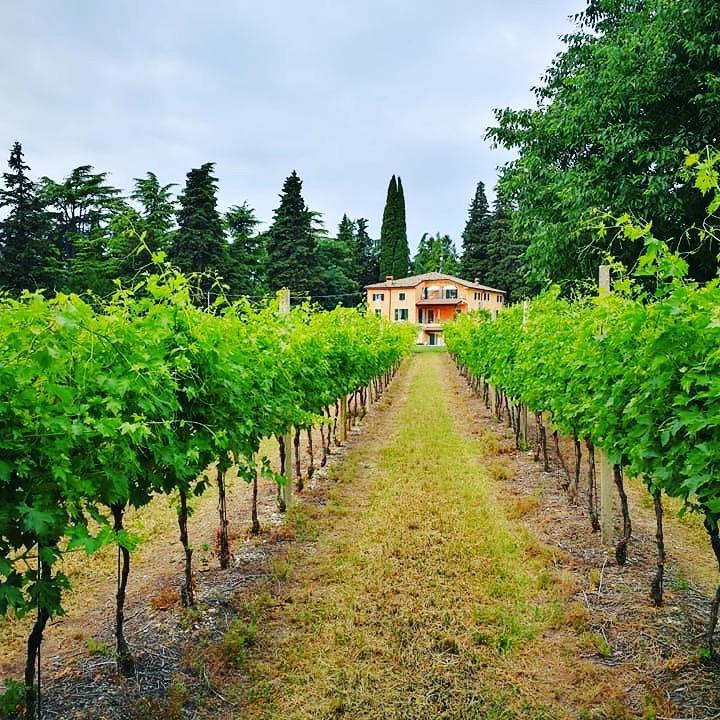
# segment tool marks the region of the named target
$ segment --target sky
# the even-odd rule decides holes
[[[405,189],[408,237],[413,250],[424,232],[448,233],[458,245],[475,185],[482,179],[491,196],[498,166],[512,157],[483,139],[495,108],[533,106],[532,89],[562,45],[559,36],[573,28],[568,16],[583,9],[585,0],[257,0],[0,0],[0,152],[20,140],[33,175],[61,179],[81,163],[109,173],[109,182],[127,191],[135,178],[153,170],[162,182],[182,185],[188,170],[209,161],[216,162],[221,210],[247,200],[264,223],[270,223],[284,179],[294,168],[302,179],[307,206],[322,213],[331,234],[343,215],[369,218],[371,234],[378,237],[389,177],[399,173]]]

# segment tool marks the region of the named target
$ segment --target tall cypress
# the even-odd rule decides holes
[[[398,175],[397,182],[397,238],[395,249],[393,271],[394,277],[402,277],[407,275],[410,267],[410,254],[407,236],[406,215],[404,192],[401,179]]]
[[[487,282],[488,276],[492,269],[488,249],[488,238],[491,216],[483,182],[478,182],[475,194],[469,208],[467,221],[462,236],[462,247],[461,270],[463,276],[469,280],[478,279],[482,282]]]
[[[168,258],[185,273],[198,273],[203,275],[198,284],[205,299],[216,281],[213,276],[222,274],[226,266],[228,255],[228,245],[223,229],[222,219],[217,209],[217,178],[213,175],[214,163],[205,163],[201,167],[190,170],[187,174],[185,187],[178,199],[180,207],[177,213],[178,228],[168,251]]]
[[[400,178],[393,175],[389,183],[381,230],[379,267],[381,279],[387,275],[392,275],[396,278],[407,275],[409,264],[409,252],[406,227],[404,194]]]
[[[263,290],[265,260],[264,262],[265,246],[263,235],[256,232],[256,228],[260,223],[255,214],[254,210],[245,201],[242,205],[230,207],[224,216],[225,227],[230,238],[229,251],[229,267],[225,275],[229,285],[231,295],[260,295]]]
[[[290,176],[285,180],[280,197],[280,205],[273,213],[274,221],[268,233],[267,254],[267,277],[269,288],[273,291],[287,286],[294,292],[311,292],[315,289],[316,247],[312,224],[312,215],[306,205],[302,196],[302,182],[294,169]]]
[[[62,273],[58,249],[48,236],[48,219],[34,183],[28,175],[29,167],[24,160],[21,144],[17,141],[12,147],[9,160],[9,171],[3,174],[4,188],[0,188],[0,207],[6,210],[5,216],[0,222],[0,287],[14,291],[41,288],[52,289],[61,282]]]

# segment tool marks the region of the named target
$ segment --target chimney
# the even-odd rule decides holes
[[[476,284],[479,284],[479,279],[476,277],[474,280],[475,285]]]
[[[388,282],[392,283],[394,276],[392,275],[386,275],[386,279],[385,277],[386,282]]]

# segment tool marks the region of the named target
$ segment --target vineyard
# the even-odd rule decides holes
[[[48,620],[63,613],[63,596],[71,587],[61,565],[68,552],[92,553],[110,544],[117,544],[117,588],[115,618],[116,658],[119,674],[129,677],[135,673],[133,655],[124,634],[124,604],[136,538],[126,531],[123,518],[128,508],[141,508],[157,495],[171,495],[176,501],[179,534],[186,558],[181,594],[186,606],[194,604],[193,544],[188,535],[189,500],[213,489],[218,493],[218,561],[226,568],[230,557],[225,504],[225,475],[232,467],[252,488],[253,506],[248,522],[255,534],[260,531],[256,507],[259,474],[277,483],[280,509],[290,504],[291,443],[297,455],[300,433],[319,425],[324,463],[333,433],[344,435],[351,414],[360,415],[378,398],[411,345],[414,331],[347,309],[314,313],[305,305],[289,309],[287,300],[253,308],[246,301],[202,310],[192,305],[190,284],[169,267],[128,290],[118,290],[109,301],[95,306],[75,295],[57,294],[52,300],[30,292],[18,299],[3,298],[0,308],[0,397],[0,615],[36,617],[28,640],[24,682],[8,684],[5,705],[24,704],[26,717],[32,717],[37,708],[41,642]],[[281,451],[280,474],[260,452],[262,439],[277,436]]]
[[[587,478],[585,501],[592,530],[609,535],[613,528],[602,527],[602,513],[612,507],[607,484],[599,488],[601,468],[609,469],[622,514],[622,530],[614,551],[618,565],[627,563],[632,526],[624,482],[625,477],[640,477],[652,496],[656,521],[657,568],[649,594],[658,607],[663,602],[665,552],[662,496],[679,500],[684,512],[700,514],[716,559],[720,565],[720,287],[717,280],[701,286],[683,279],[687,267],[682,259],[652,237],[645,228],[646,250],[632,279],[617,268],[619,275],[612,292],[602,288],[598,297],[568,301],[556,289],[501,313],[496,322],[488,315],[464,316],[447,329],[447,346],[474,389],[514,429],[517,448],[535,445],[535,457],[547,468],[550,431],[565,471],[565,486],[572,500],[578,499],[581,474]],[[702,655],[709,658],[716,656],[714,635],[720,603],[720,587],[712,600]],[[559,435],[572,437],[574,452],[572,461],[561,456]],[[535,416],[535,437],[530,439],[528,413]],[[588,472],[582,470],[584,453]],[[637,232],[628,222],[628,233]]]

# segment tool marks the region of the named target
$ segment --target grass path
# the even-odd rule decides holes
[[[216,681],[233,709],[231,717],[282,720],[346,718],[528,719],[578,717],[577,708],[595,703],[599,690],[597,665],[578,659],[583,610],[568,599],[575,591],[556,562],[558,551],[537,542],[521,524],[506,518],[484,458],[497,455],[495,436],[468,432],[462,397],[450,387],[448,358],[435,354],[418,355],[391,390],[392,406],[365,433],[362,443],[349,453],[337,472],[338,480],[325,504],[305,510],[307,532],[318,541],[289,549],[286,559],[277,561],[272,582],[248,592],[242,601],[254,609],[247,634],[257,633],[251,648],[235,667],[216,667]],[[245,647],[242,627],[225,643],[226,657]],[[207,717],[229,717],[227,703],[207,708]]]

